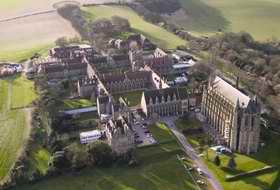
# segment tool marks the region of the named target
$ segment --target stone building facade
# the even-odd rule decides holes
[[[151,85],[151,75],[152,75],[150,71],[136,71],[136,72],[116,73],[112,73],[100,74],[99,78],[109,92],[112,94],[127,92],[137,90],[143,90],[149,88]]]
[[[205,88],[203,94],[201,110],[206,119],[211,126],[215,134],[215,138],[219,143],[227,145],[231,150],[246,154],[255,153],[258,149],[260,133],[260,106],[256,98],[251,98],[232,86],[220,77],[216,76],[211,82],[209,82],[208,88]]]
[[[80,57],[81,58],[69,59],[56,59],[58,58],[41,59],[36,61],[37,67],[38,74],[42,74],[46,76],[47,76],[48,79],[52,79],[71,78],[78,78],[85,77],[87,74],[87,63],[84,58]]]
[[[95,77],[86,77],[84,78],[79,80],[77,85],[78,91],[79,96],[83,98],[91,98],[93,94],[94,96],[95,94],[97,85],[97,81]]]
[[[141,103],[141,107],[143,112],[148,118],[162,116],[168,116],[184,114],[184,113],[188,112],[189,108],[189,99],[185,89],[181,88],[166,88],[164,89],[150,90],[144,91],[142,96]]]
[[[124,154],[130,150],[135,148],[135,143],[134,134],[131,128],[127,122],[124,117],[120,116],[118,119],[114,120],[110,120],[105,126],[105,132],[107,139],[108,144],[109,144],[114,152],[120,155],[123,154]]]

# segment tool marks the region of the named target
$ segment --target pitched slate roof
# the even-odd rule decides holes
[[[248,104],[250,100],[250,97],[246,95],[239,90],[234,87],[224,80],[218,76],[216,76],[212,84],[212,87],[210,87],[222,95],[227,99],[233,104],[236,105],[237,101],[239,101],[241,107],[247,107]]]

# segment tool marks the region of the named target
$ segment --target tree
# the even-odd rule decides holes
[[[196,64],[191,68],[191,73],[192,77],[193,77],[198,81],[203,81],[208,80],[209,76],[214,72],[214,68],[212,68],[210,64],[202,63],[201,62]]]
[[[55,43],[56,45],[62,47],[64,47],[68,45],[68,41],[66,37],[61,37],[59,38],[55,41]]]
[[[71,163],[73,168],[75,169],[79,169],[85,167],[88,163],[89,154],[88,153],[86,147],[78,143],[72,143],[72,144],[66,147],[65,150],[65,156]]]
[[[68,42],[69,40],[69,43],[74,44],[78,44],[82,42],[80,37],[76,36],[72,38],[69,38]]]
[[[131,29],[129,21],[125,18],[117,16],[113,16],[112,19],[112,23],[114,26],[115,30],[120,31],[130,31]]]
[[[109,166],[112,164],[113,160],[113,155],[111,147],[106,143],[101,141],[97,141],[88,145],[88,150],[90,161],[94,164],[98,166],[102,166],[104,167]]]
[[[220,156],[216,155],[214,161],[215,165],[220,166],[221,162],[219,157]]]
[[[109,19],[103,18],[104,19],[99,19],[91,23],[90,26],[92,30],[92,33],[102,33],[108,35],[112,34],[113,30],[113,25],[111,21]]]
[[[229,161],[227,166],[229,167],[227,168],[235,169],[237,165],[236,164],[234,157],[232,156]]]

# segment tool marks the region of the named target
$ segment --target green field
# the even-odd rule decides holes
[[[16,6],[21,6],[19,5],[24,4],[28,1],[31,1],[29,0],[23,0],[25,1],[19,0],[3,0],[1,1],[0,2],[0,11],[1,9],[14,8]]]
[[[49,45],[45,45],[32,48],[15,50],[7,51],[1,51],[0,54],[0,62],[9,61],[20,62],[28,59],[34,55],[36,53],[38,53],[42,55],[46,55],[47,54],[49,49],[55,45],[51,44]]]
[[[22,77],[14,77],[4,80],[0,79],[0,181],[5,177],[16,160],[25,142],[29,135],[30,129],[27,125],[27,117],[28,111],[22,107],[27,106],[37,97],[32,86],[32,82],[28,81]]]
[[[237,164],[237,168],[234,170],[230,170],[226,167],[230,157],[225,155],[220,155],[221,161],[221,166],[217,167],[213,162],[215,156],[215,152],[209,149],[208,153],[209,157],[208,161],[205,157],[205,162],[209,168],[219,180],[221,184],[225,190],[245,189],[247,190],[276,189],[280,184],[280,171],[277,171],[258,176],[250,177],[243,178],[239,180],[231,182],[226,182],[225,179],[226,175],[233,175],[242,172],[250,171],[250,170],[263,168],[264,166],[271,165],[275,165],[280,166],[280,135],[273,134],[271,133],[267,133],[267,137],[266,146],[260,149],[258,153],[249,156],[235,153],[235,160]],[[202,140],[206,139],[206,134],[197,134],[195,135],[187,135],[186,137],[188,141],[194,148],[198,148],[202,146],[201,143]],[[179,119],[176,123],[176,125],[179,129],[194,128],[199,126],[199,123],[190,120],[184,119]]]
[[[141,33],[149,38],[155,43],[161,47],[164,48],[175,48],[179,45],[184,45],[186,42],[175,35],[165,30],[160,27],[147,22],[141,17],[134,12],[134,11],[127,7],[115,6],[93,6],[95,7],[84,8],[84,10],[91,14],[85,14],[91,17],[89,19],[110,18],[115,15],[126,18],[130,21],[131,27],[132,27],[134,31]]]
[[[63,109],[67,110],[76,109],[87,107],[93,106],[96,104],[87,99],[68,99],[63,101],[64,105],[63,104]]]
[[[140,104],[141,103],[141,99],[143,91],[133,91],[135,92],[131,92],[119,94],[114,95],[114,99],[117,100],[121,97],[128,103],[128,106],[136,106]]]
[[[204,35],[215,33],[220,29],[227,31],[231,31],[235,32],[246,31],[253,35],[256,39],[261,41],[265,40],[270,39],[274,37],[280,38],[280,25],[278,24],[280,16],[280,2],[277,0],[234,0],[236,1],[228,0],[180,0],[182,5],[187,10],[188,18],[179,23],[183,26],[188,30],[197,34]]]
[[[33,185],[28,185],[15,188],[21,190],[67,190],[134,190],[141,190],[145,189],[154,190],[193,190],[197,189],[193,183],[191,178],[185,170],[181,163],[176,159],[176,154],[183,154],[176,141],[167,143],[161,145],[139,148],[136,152],[140,165],[135,167],[119,166],[114,166],[110,168],[93,168],[84,170],[77,175],[65,175],[52,178],[37,183]],[[164,125],[157,127],[152,132],[156,131],[156,134],[152,133],[161,141],[173,138],[170,132]]]
[[[267,142],[265,147],[260,149],[258,153],[248,156],[235,153],[235,160],[237,164],[237,168],[234,170],[230,170],[226,168],[229,158],[228,156],[223,155],[219,158],[221,158],[221,166],[217,167],[212,161],[207,161],[205,158],[205,161],[209,168],[215,175],[220,181],[225,190],[245,189],[248,190],[259,190],[266,189],[277,190],[280,184],[280,170],[276,171],[265,174],[252,177],[245,177],[239,180],[231,182],[225,182],[225,175],[232,175],[256,169],[260,169],[267,165],[275,165],[280,166],[280,136],[271,134],[270,140]],[[215,154],[213,151],[209,151],[209,159],[214,161]]]

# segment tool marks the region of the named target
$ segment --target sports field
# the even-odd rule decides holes
[[[34,91],[32,82],[28,81],[21,77],[15,77],[4,80],[2,78],[0,81],[0,180],[2,180],[7,174],[16,160],[22,149],[26,141],[29,136],[30,131],[30,127],[29,123],[31,115],[30,114],[31,112],[29,108],[23,108],[31,104],[30,103],[37,97]]]
[[[274,37],[280,38],[280,25],[278,24],[280,17],[280,1],[276,0],[205,0],[180,0],[182,5],[187,11],[187,17],[184,19],[182,19],[183,16],[177,18],[179,23],[187,29],[197,34],[209,34],[216,33],[220,28],[224,31],[231,31],[235,32],[246,31],[253,35],[257,40],[265,40],[270,39]],[[176,21],[176,18],[173,19]]]
[[[95,7],[84,8],[84,10],[90,13],[90,19],[109,18],[116,15],[122,17],[127,18],[130,22],[131,26],[134,30],[143,34],[149,38],[158,45],[163,48],[176,48],[176,46],[180,45],[184,45],[186,42],[175,35],[165,30],[160,27],[147,22],[141,17],[138,15],[131,9],[127,7],[115,6],[93,6]]]

